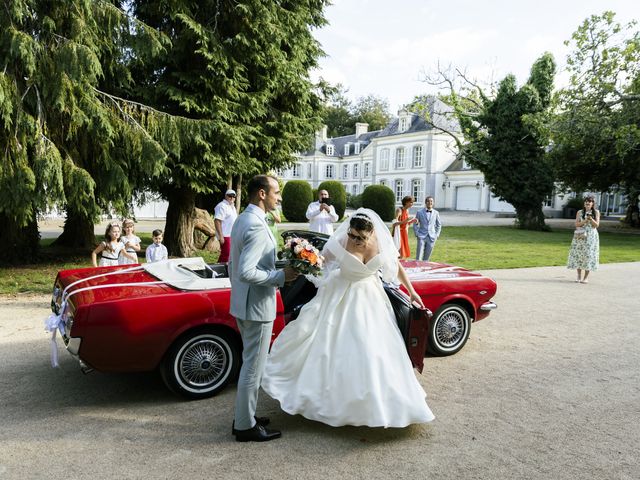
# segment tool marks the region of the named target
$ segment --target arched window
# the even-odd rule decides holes
[[[414,198],[416,203],[422,203],[424,199],[423,196],[424,194],[422,184],[422,180],[418,179],[413,179],[412,182],[412,188],[411,193]]]
[[[397,169],[401,169],[405,168],[405,149],[404,147],[400,147],[395,150],[395,168]]]
[[[413,168],[421,168],[423,165],[423,149],[422,145],[417,145],[413,147]]]
[[[398,178],[395,182],[395,189],[396,203],[401,203],[403,196],[404,198],[403,180],[399,179]]]
[[[383,148],[380,152],[380,170],[385,170],[385,171],[389,169],[389,149],[387,148]]]
[[[330,179],[334,178],[334,165],[333,165],[330,164],[325,166],[325,178]]]

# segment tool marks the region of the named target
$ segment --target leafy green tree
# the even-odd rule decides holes
[[[495,97],[491,99],[476,83],[471,86],[472,95],[460,95],[453,89],[451,80],[447,82],[451,87],[450,101],[458,118],[464,137],[464,143],[454,135],[461,153],[470,165],[482,171],[493,193],[501,199],[510,203],[515,207],[519,227],[532,230],[547,230],[542,207],[545,197],[553,192],[554,179],[550,161],[544,151],[549,144],[543,122],[550,106],[555,66],[552,54],[546,53],[533,63],[528,81],[518,89],[514,75],[509,75],[500,82]]]
[[[376,212],[381,218],[385,222],[391,221],[395,215],[395,194],[389,187],[382,185],[370,185],[366,187],[361,195],[362,207],[368,208]]]
[[[3,246],[0,261],[11,262],[28,260],[37,254],[38,245],[37,215],[55,206],[66,208],[68,221],[84,228],[75,232],[75,237],[81,245],[93,244],[93,221],[101,209],[107,206],[118,208],[131,200],[130,180],[136,165],[142,164],[152,173],[162,167],[164,153],[160,146],[140,124],[140,109],[106,92],[102,84],[109,79],[125,82],[129,76],[121,61],[124,54],[133,55],[137,51],[130,39],[135,29],[139,47],[157,51],[162,48],[162,38],[143,25],[135,24],[113,1],[20,0],[6,3],[0,14],[0,48],[3,66],[0,76],[0,142],[4,147],[0,164],[0,242]]]
[[[359,98],[353,108],[352,115],[355,121],[354,127],[350,133],[355,132],[355,122],[368,123],[370,131],[381,130],[388,124],[392,117],[389,111],[389,104],[388,100],[371,94],[364,97]]]
[[[309,78],[309,70],[315,66],[321,53],[319,43],[312,37],[312,29],[324,25],[323,9],[327,1],[300,2],[295,0],[242,0],[233,2],[180,0],[171,2],[163,0],[132,0],[132,10],[136,17],[169,37],[172,43],[153,65],[134,69],[137,84],[134,90],[142,102],[171,113],[204,120],[199,126],[189,133],[189,141],[182,142],[180,151],[170,152],[163,175],[149,179],[149,188],[162,193],[169,201],[165,240],[171,255],[188,256],[193,252],[192,229],[195,195],[210,193],[219,183],[238,183],[244,178],[291,164],[293,152],[305,149],[314,130],[319,126],[320,101]]]
[[[567,69],[570,74],[570,85],[558,93],[558,113],[550,118],[550,127],[553,143],[551,154],[559,180],[567,187],[577,191],[598,191],[621,190],[631,199],[629,209],[635,207],[635,200],[640,192],[640,87],[640,33],[636,28],[636,21],[623,26],[617,23],[613,12],[606,12],[601,15],[594,15],[585,20],[566,44],[574,47],[567,60]]]
[[[306,213],[308,206],[314,199],[311,187],[307,181],[301,180],[289,180],[284,186],[282,190],[282,211],[287,220],[293,222],[307,222]]]

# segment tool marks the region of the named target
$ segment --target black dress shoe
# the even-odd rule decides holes
[[[265,427],[270,424],[270,419],[267,417],[262,417],[254,416],[257,425],[261,425],[261,426]],[[235,421],[233,421],[232,426],[232,434],[234,435],[239,431],[235,429]]]
[[[250,442],[248,441],[263,442],[273,440],[281,437],[281,432],[277,430],[269,430],[261,425],[257,424],[253,428],[246,430],[236,430],[235,436],[237,442]]]

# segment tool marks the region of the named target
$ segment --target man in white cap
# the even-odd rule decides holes
[[[228,263],[231,244],[231,231],[234,223],[238,215],[235,206],[236,192],[232,189],[228,189],[225,194],[225,198],[215,207],[214,224],[215,222],[216,235],[221,247],[220,255],[218,261],[220,263]]]

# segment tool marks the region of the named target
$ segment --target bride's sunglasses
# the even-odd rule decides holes
[[[368,239],[368,237],[364,237],[359,235],[352,234],[350,230],[347,232],[347,236],[352,240],[357,242],[361,242],[363,243],[367,241]]]

